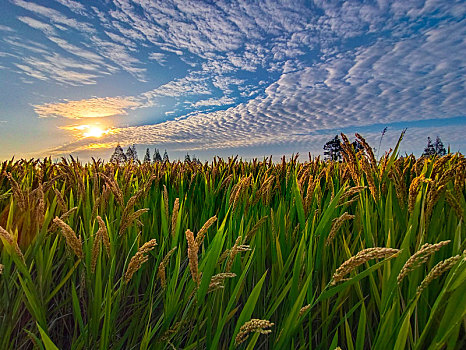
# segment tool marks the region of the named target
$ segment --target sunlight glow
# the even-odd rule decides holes
[[[112,128],[104,127],[100,125],[92,125],[84,124],[82,125],[73,125],[61,126],[60,129],[61,129],[73,132],[74,135],[79,138],[100,138],[105,135],[112,133]]]
[[[83,133],[83,136],[86,137],[92,137],[99,138],[106,133],[108,132],[104,130],[97,126],[90,126],[88,129],[88,131]]]

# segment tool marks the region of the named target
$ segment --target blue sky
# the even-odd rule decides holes
[[[189,152],[205,160],[215,155],[226,156],[238,154],[244,158],[300,153],[321,154],[323,144],[341,130],[353,137],[354,132],[361,132],[373,146],[378,146],[382,129],[387,126],[388,131],[383,140],[382,151],[394,145],[403,128],[408,128],[401,151],[420,155],[428,137],[439,137],[454,151],[465,151],[466,117],[466,3],[462,1],[387,0],[371,1],[149,1],[1,0],[0,9],[0,158],[75,155],[87,160],[91,156],[108,158],[116,144],[137,144],[140,156],[146,147],[167,149],[173,159]]]

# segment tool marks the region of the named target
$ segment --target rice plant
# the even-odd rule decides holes
[[[466,264],[464,219],[466,211],[465,192],[466,159],[460,154],[448,154],[442,157],[398,157],[398,145],[378,160],[360,134],[364,149],[356,153],[343,134],[344,162],[324,161],[317,157],[301,163],[296,156],[276,163],[269,159],[247,161],[215,158],[211,163],[170,162],[114,164],[96,160],[85,165],[74,159],[4,161],[0,171],[0,349],[9,349],[435,349],[460,349],[465,346],[466,286]]]

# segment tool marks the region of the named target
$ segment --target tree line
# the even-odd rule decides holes
[[[125,153],[122,147],[118,144],[115,149],[109,161],[113,163],[138,162],[139,161],[135,145],[130,145]],[[153,155],[151,158],[150,149],[146,147],[146,151],[143,159],[143,163],[160,163],[169,162],[169,157],[166,148],[162,156],[159,150],[156,147]],[[194,162],[198,163],[200,162],[195,155],[191,156],[187,153],[184,160],[186,162]]]
[[[138,162],[138,157],[137,152],[134,144],[129,146],[125,154],[122,147],[118,143],[109,161],[113,163]],[[340,139],[337,134],[323,146],[325,160],[342,161],[342,148]],[[434,143],[429,136],[427,145],[424,149],[422,156],[444,156],[447,152],[439,136],[437,136]],[[150,150],[151,149],[147,148],[143,160],[144,163],[151,163],[158,163],[169,162],[169,158],[167,150],[165,150],[163,156],[160,153],[159,149],[156,148],[151,159]],[[364,149],[363,145],[356,139],[352,144],[355,152],[357,152]],[[187,162],[200,162],[194,154],[192,158],[187,152],[184,161]],[[381,138],[379,144],[380,148],[381,141],[387,129],[386,127],[382,132]]]
[[[342,157],[342,148],[340,139],[337,134],[333,139],[329,140],[323,147],[324,151],[325,160],[341,161]],[[432,156],[444,156],[447,152],[442,141],[438,135],[434,144],[429,136],[427,145],[424,149],[422,155],[427,157]],[[356,153],[364,148],[359,141],[355,140],[352,145]],[[382,138],[385,133],[386,128],[382,133]]]

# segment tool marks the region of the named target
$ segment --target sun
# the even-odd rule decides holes
[[[101,128],[97,126],[90,126],[87,130],[87,131],[82,134],[86,137],[90,137],[99,138],[107,132]]]

